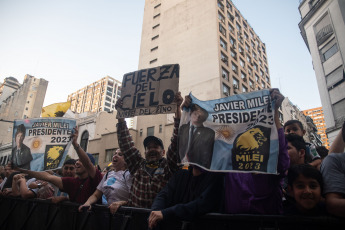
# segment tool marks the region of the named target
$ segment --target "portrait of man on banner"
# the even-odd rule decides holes
[[[30,163],[33,159],[30,148],[26,145],[23,142],[25,138],[26,134],[26,129],[24,125],[25,124],[22,124],[17,126],[16,131],[14,137],[14,139],[12,151],[12,163],[17,166],[24,169],[29,169],[30,171]]]
[[[191,162],[196,163],[206,168],[210,167],[212,159],[215,134],[214,130],[204,126],[203,124],[206,120],[208,116],[208,112],[200,106],[193,104],[190,109],[190,114],[191,120],[186,124],[182,125],[179,129],[179,150],[181,159],[183,163],[187,162]]]

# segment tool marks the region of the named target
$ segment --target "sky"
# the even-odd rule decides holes
[[[120,81],[125,73],[137,70],[138,66],[144,8],[144,0],[121,1],[117,0],[14,0],[0,0],[0,84],[6,77],[13,76],[22,84],[26,73],[49,81],[44,106],[66,101],[68,95],[108,75]],[[268,61],[272,87],[280,88],[281,92],[302,110],[321,106],[315,75],[312,65],[312,60],[307,48],[300,34],[298,24],[301,20],[298,8],[300,0],[233,0],[233,2],[266,45]]]

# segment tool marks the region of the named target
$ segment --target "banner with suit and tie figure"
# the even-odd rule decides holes
[[[279,148],[278,135],[274,119],[274,103],[271,99],[269,90],[263,90],[248,93],[235,95],[228,97],[215,100],[206,101],[202,101],[190,94],[192,101],[188,109],[184,107],[180,124],[178,142],[179,154],[182,164],[187,164],[196,165],[204,169],[211,171],[219,171],[226,172],[230,171],[243,172],[250,172],[276,174]]]
[[[61,167],[67,155],[68,150],[71,144],[71,137],[73,129],[76,125],[76,120],[72,119],[58,118],[39,118],[35,119],[14,120],[13,132],[12,151],[11,160],[14,165],[18,167],[35,171],[39,171],[55,169]]]

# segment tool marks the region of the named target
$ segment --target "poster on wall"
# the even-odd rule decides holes
[[[39,171],[55,169],[61,167],[65,159],[71,143],[71,137],[73,129],[76,125],[76,120],[72,119],[58,118],[36,118],[34,119],[14,120],[11,161],[17,167],[35,171]]]

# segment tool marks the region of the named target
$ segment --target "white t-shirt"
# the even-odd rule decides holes
[[[109,205],[113,202],[118,201],[127,201],[129,197],[130,189],[132,185],[132,177],[128,170],[124,171],[111,171],[105,175],[104,174],[103,178],[97,187],[97,189],[101,191],[105,196]]]

